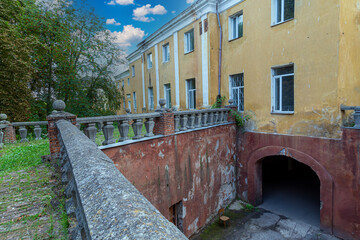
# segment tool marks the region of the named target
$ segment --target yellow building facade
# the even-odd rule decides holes
[[[351,106],[360,105],[360,28],[360,0],[321,0],[317,1],[305,0],[219,0],[199,0],[139,44],[137,50],[128,56],[129,70],[116,77],[124,91],[125,107],[134,112],[136,101],[136,112],[148,112],[157,108],[159,99],[163,98],[167,99],[167,107],[175,108],[179,110],[208,108],[215,103],[218,95],[225,96],[226,100],[234,99],[238,109],[251,117],[246,128],[253,131],[321,137],[340,138],[341,126],[348,116],[340,111],[341,104]]]

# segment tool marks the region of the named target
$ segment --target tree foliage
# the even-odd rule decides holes
[[[0,68],[2,79],[9,79],[15,86],[9,86],[7,90],[0,88],[0,97],[2,89],[12,94],[7,95],[19,94],[19,91],[28,95],[19,97],[21,103],[26,103],[27,111],[21,111],[23,118],[30,117],[26,113],[31,105],[32,119],[42,119],[52,111],[52,102],[56,99],[61,99],[66,102],[68,111],[81,116],[90,116],[102,114],[106,111],[113,111],[119,108],[121,96],[112,78],[114,68],[122,64],[123,52],[114,42],[109,31],[105,29],[103,20],[96,16],[93,10],[89,9],[84,2],[71,2],[63,0],[44,1],[26,0],[3,0],[0,4],[0,20],[1,28],[8,26],[7,35],[0,31],[0,54],[1,59]],[[5,97],[10,102],[17,102],[10,98]],[[14,79],[18,79],[21,83],[15,83]],[[6,106],[8,110],[14,107]],[[33,94],[30,99],[30,90]]]

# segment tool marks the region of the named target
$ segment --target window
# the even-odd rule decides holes
[[[277,113],[294,113],[294,68],[292,64],[291,66],[287,66],[275,68],[272,69],[272,112]]]
[[[183,231],[183,205],[182,201],[179,202],[173,205],[169,208],[169,221],[173,223],[182,233]]]
[[[132,110],[131,105],[131,94],[127,94],[128,103],[128,107],[131,113],[131,108]]]
[[[170,84],[165,84],[164,87],[164,93],[166,102],[166,106],[167,108],[171,108],[171,89]]]
[[[122,80],[122,86],[124,89],[124,80]]]
[[[132,65],[132,77],[135,77],[135,67],[136,66]]]
[[[294,0],[272,0],[272,24],[277,24],[294,18],[294,14],[295,6]]]
[[[239,38],[243,36],[243,16],[242,12],[241,12],[234,15],[229,18],[229,40],[231,40]]]
[[[186,81],[187,99],[187,108],[190,109],[196,109],[196,92],[195,83],[195,79],[191,79]]]
[[[152,67],[152,53],[149,53],[147,56],[147,65],[148,69],[151,69]]]
[[[230,76],[230,80],[231,92],[230,91],[231,97],[234,101],[234,103],[237,107],[238,111],[244,111],[244,77],[243,73],[239,74],[238,74]]]
[[[154,108],[154,98],[153,91],[153,87],[149,87],[148,90],[148,96],[149,106],[149,110],[153,110]]]
[[[170,52],[169,43],[168,43],[164,45],[163,46],[163,62],[168,62],[170,59]]]
[[[127,82],[128,87],[130,84],[130,79],[128,77]]]
[[[194,49],[194,29],[193,29],[189,31],[184,34],[184,52],[185,54],[193,51]]]
[[[133,98],[134,112],[137,112],[137,103],[136,96],[136,92],[133,92]]]
[[[125,111],[126,109],[126,101],[124,96],[123,98],[123,105]]]

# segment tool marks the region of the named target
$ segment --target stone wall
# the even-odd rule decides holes
[[[66,186],[65,193],[69,199],[66,204],[68,214],[75,214],[78,223],[77,227],[73,230],[71,235],[72,239],[177,239],[187,239],[175,226],[163,217],[159,212],[116,168],[113,162],[103,153],[98,149],[97,145],[78,130],[71,122],[64,120],[59,120],[54,124],[58,133],[58,141],[61,147],[61,161],[63,174],[62,179]]]
[[[262,158],[269,156],[284,155],[292,158],[309,166],[318,175],[321,184],[320,191],[320,198],[322,202],[322,207],[320,213],[321,228],[337,236],[347,239],[360,239],[360,130],[356,129],[349,129],[343,128],[341,139],[334,139],[259,133],[249,132],[239,135],[239,160],[237,168],[239,169],[238,182],[238,194],[242,199],[247,200],[256,205],[262,202]]]
[[[186,236],[190,236],[201,228],[215,215],[220,208],[225,207],[236,198],[235,170],[236,160],[236,128],[234,124],[228,124],[174,134],[140,142],[103,149],[104,153],[111,158],[121,173],[167,218],[172,218],[169,209],[181,200],[183,205],[183,231]]]

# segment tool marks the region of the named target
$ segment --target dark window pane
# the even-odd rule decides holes
[[[290,19],[294,18],[294,0],[285,0],[284,7],[284,21]]]
[[[293,66],[287,66],[289,67],[275,68],[274,70],[275,76],[279,75],[290,74],[294,73],[294,69]]]
[[[242,21],[239,21],[238,28],[238,32],[239,36],[237,37],[242,37],[243,35],[243,25],[242,18],[239,19]]]
[[[277,22],[281,22],[282,20],[281,15],[282,17],[282,0],[277,0]]]
[[[282,111],[294,111],[294,76],[287,76],[282,78]]]

